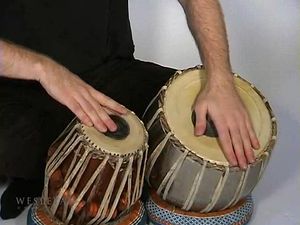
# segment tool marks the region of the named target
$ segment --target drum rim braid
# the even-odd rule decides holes
[[[269,115],[271,119],[271,137],[268,144],[265,147],[257,157],[255,163],[250,165],[253,166],[263,161],[266,153],[271,154],[277,138],[277,125],[276,118],[268,100],[265,97],[254,85],[240,76],[240,75],[233,72],[232,74],[236,77],[247,83],[259,96],[268,110]],[[177,145],[182,152],[187,149],[192,160],[199,162],[202,164],[206,161],[208,162],[207,167],[210,168],[214,168],[218,170],[224,171],[228,166],[220,164],[218,162],[207,159],[199,156],[190,149],[183,145],[181,142],[171,130],[166,118],[165,113],[162,109],[158,116],[159,121],[161,122],[163,131],[166,133],[171,133],[170,137],[173,145]],[[197,65],[197,66],[182,70],[177,70],[173,76],[171,76],[164,86],[167,88],[162,88],[159,94],[157,99],[159,108],[163,107],[165,103],[166,93],[168,89],[174,80],[179,77],[191,71],[204,69],[204,65]],[[234,167],[230,169],[238,171],[241,169]]]
[[[115,157],[128,158],[133,155],[135,155],[140,151],[145,152],[148,148],[148,141],[149,137],[148,132],[142,120],[132,111],[128,110],[127,114],[128,113],[130,113],[134,115],[142,127],[144,135],[144,140],[142,144],[137,149],[130,153],[121,154],[113,153],[110,152],[106,149],[102,147],[102,148],[96,145],[89,137],[86,132],[84,128],[84,125],[77,119],[75,119],[75,125],[79,123],[80,127],[78,130],[78,132],[82,135],[83,135],[84,140],[95,149],[105,154],[108,154]]]

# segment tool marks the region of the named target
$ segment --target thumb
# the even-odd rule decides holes
[[[195,130],[194,131],[196,136],[200,136],[203,135],[206,129],[206,120],[207,108],[205,106],[201,106],[197,108],[195,108],[196,118]]]

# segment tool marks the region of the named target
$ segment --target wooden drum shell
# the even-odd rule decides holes
[[[136,203],[142,194],[143,181],[147,156],[147,133],[145,133],[145,145],[126,155],[114,155],[107,152],[96,147],[83,133],[82,125],[78,122],[74,120],[49,149],[45,175],[45,185],[43,193],[43,204],[45,209],[50,216],[65,224],[98,224],[112,220]]]

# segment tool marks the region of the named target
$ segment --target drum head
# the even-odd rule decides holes
[[[165,93],[163,109],[166,121],[171,131],[175,136],[185,147],[198,156],[205,160],[220,165],[228,166],[229,164],[222,151],[217,138],[204,135],[199,137],[194,135],[194,126],[191,117],[193,104],[199,92],[204,87],[206,80],[206,74],[204,70],[193,69],[185,71],[182,75],[177,76],[169,85]],[[272,124],[270,112],[266,105],[264,100],[260,94],[246,81],[238,77],[234,77],[234,81],[238,92],[248,111],[261,146],[259,150],[253,151],[258,158],[266,149],[272,137]]]
[[[87,139],[94,147],[98,149],[114,155],[126,155],[135,153],[137,150],[141,150],[147,141],[147,133],[142,122],[138,118],[133,112],[129,112],[125,115],[120,116],[123,122],[124,120],[128,129],[128,135],[123,138],[113,138],[113,137],[100,132],[93,127],[89,127],[82,124],[82,131]]]

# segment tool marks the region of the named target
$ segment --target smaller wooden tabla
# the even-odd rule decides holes
[[[251,217],[253,210],[253,202],[251,197],[249,196],[244,199],[240,200],[234,207],[223,210],[216,212],[204,213],[194,212],[190,212],[179,209],[163,200],[154,192],[152,192],[148,200],[145,204],[146,209],[149,219],[149,225],[179,225],[183,224],[194,225],[244,225],[248,223]]]
[[[116,218],[122,212],[129,209],[141,197],[145,171],[145,167],[147,158],[147,144],[148,136],[142,122],[131,111],[125,115],[121,116],[110,116],[116,123],[118,128],[116,132],[99,133],[95,128],[86,126],[74,120],[50,147],[45,173],[45,183],[42,200],[44,210],[54,221],[58,221],[66,225],[70,224],[79,225],[93,225],[105,223]]]
[[[149,184],[163,199],[184,210],[198,211],[203,213],[213,211],[222,210],[233,206],[240,200],[249,195],[260,179],[268,162],[275,143],[277,131],[275,118],[267,100],[253,85],[235,74],[234,81],[237,90],[248,112],[261,146],[259,150],[254,151],[256,159],[255,163],[249,165],[245,171],[237,167],[230,167],[222,151],[212,125],[205,135],[199,136],[194,136],[193,111],[194,101],[206,82],[206,74],[204,68],[200,67],[177,72],[167,83],[150,103],[144,115],[144,121],[147,121],[147,129],[149,133],[149,158],[146,175]]]

